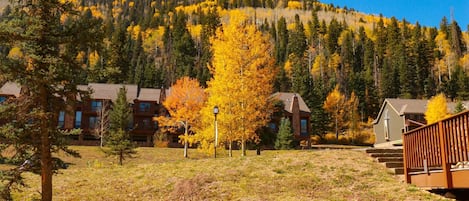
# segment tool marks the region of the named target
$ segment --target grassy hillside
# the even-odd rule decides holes
[[[296,151],[264,151],[261,156],[256,156],[254,152],[249,152],[247,157],[243,158],[239,157],[239,153],[235,153],[236,157],[228,158],[224,156],[214,159],[191,150],[189,159],[182,158],[182,149],[169,149],[139,148],[139,157],[127,161],[123,167],[116,166],[111,158],[104,158],[98,147],[74,147],[84,156],[80,159],[64,158],[68,161],[74,163],[69,169],[63,171],[54,177],[54,200],[445,200],[440,197],[418,189],[403,183],[400,179],[386,172],[384,167],[376,163],[362,152],[350,150]],[[39,177],[35,175],[26,174],[28,187],[14,193],[15,200],[31,200],[38,197],[40,189]]]

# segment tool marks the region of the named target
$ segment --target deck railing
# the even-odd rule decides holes
[[[455,165],[459,162],[469,161],[469,138],[468,134],[469,130],[469,111],[467,111],[447,118],[440,121],[411,131],[403,134],[404,158],[404,169],[407,179],[410,174],[423,171],[440,170],[448,174],[451,169],[451,165]]]

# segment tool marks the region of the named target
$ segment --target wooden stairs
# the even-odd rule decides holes
[[[401,148],[368,148],[370,149],[366,149],[366,153],[370,156],[374,158],[378,162],[382,164],[387,168],[393,173],[397,175],[402,175],[404,174],[403,161],[403,149]]]

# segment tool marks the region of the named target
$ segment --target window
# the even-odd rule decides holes
[[[308,135],[307,123],[308,123],[307,119],[301,119],[300,122],[300,134],[303,135]]]
[[[271,122],[268,124],[268,125],[271,130],[275,132],[276,130],[277,132],[277,125],[275,123]]]
[[[76,111],[75,114],[75,121],[74,128],[81,128],[82,116],[82,111]]]
[[[96,128],[98,126],[100,119],[99,117],[95,117],[93,116],[89,118],[89,128],[92,129]]]
[[[148,112],[150,111],[150,107],[151,107],[150,103],[145,102],[143,103],[139,103],[139,112]]]
[[[389,122],[390,118],[388,112],[389,112],[386,108],[385,112],[384,123],[384,136],[386,141],[389,141],[390,137],[389,132],[390,134],[390,129]]]
[[[151,128],[150,119],[146,118],[144,120],[143,118],[142,124],[143,122],[143,127],[144,129],[148,129]]]
[[[94,112],[100,111],[102,107],[102,102],[100,101],[92,101],[91,104],[91,110]]]
[[[58,122],[58,127],[63,129],[64,128],[65,120],[65,113],[64,111],[60,111],[59,113]]]
[[[4,100],[5,102],[7,98],[3,96],[0,96],[0,103],[4,102]]]

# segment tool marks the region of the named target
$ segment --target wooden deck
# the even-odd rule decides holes
[[[461,188],[469,188],[469,158],[469,110],[434,123],[403,134],[404,170],[404,175],[407,183],[413,184],[419,187],[430,188],[456,189]]]

